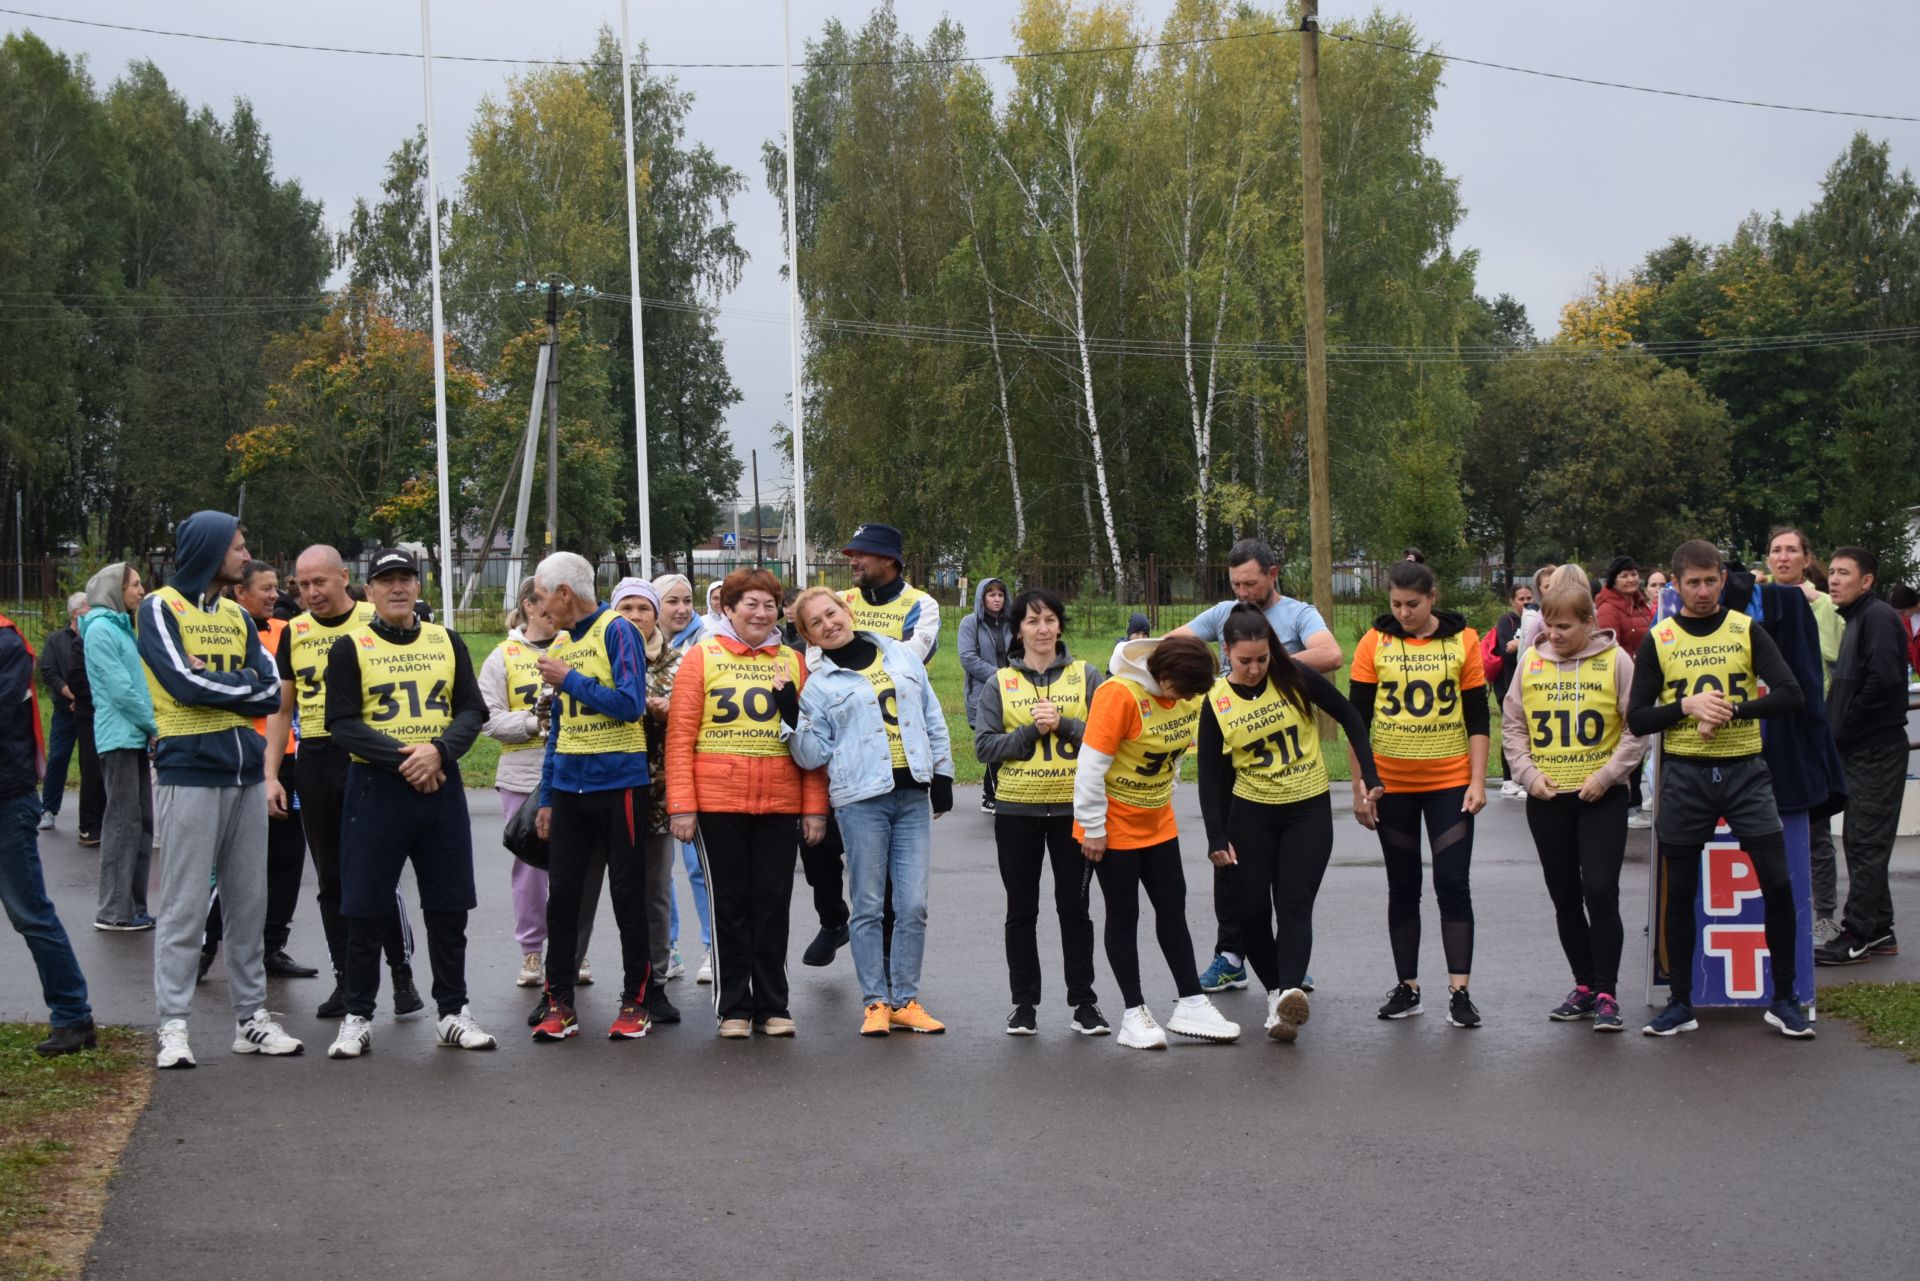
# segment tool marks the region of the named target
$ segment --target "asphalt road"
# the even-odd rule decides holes
[[[1474,877],[1480,927],[1474,991],[1487,1025],[1468,1033],[1438,1014],[1391,1025],[1372,1016],[1392,978],[1384,932],[1384,884],[1372,838],[1343,817],[1318,916],[1313,1019],[1293,1047],[1264,1040],[1258,991],[1227,994],[1219,1004],[1249,1030],[1236,1047],[1185,1043],[1152,1055],[1070,1033],[1060,996],[1057,933],[1041,920],[1048,989],[1039,1038],[1010,1039],[991,819],[965,808],[938,822],[924,1000],[951,1028],[946,1036],[863,1041],[849,955],[820,971],[796,964],[811,929],[804,884],[795,895],[795,1041],[721,1042],[696,1012],[707,989],[676,980],[670,992],[690,1018],[636,1043],[601,1039],[618,995],[608,980],[581,991],[582,1037],[556,1046],[527,1040],[494,797],[472,793],[483,902],[470,927],[473,1010],[503,1043],[492,1055],[437,1050],[427,1022],[376,1020],[371,1058],[328,1062],[320,980],[274,983],[272,1000],[309,1053],[291,1061],[228,1054],[223,975],[216,966],[195,1021],[198,1071],[161,1074],[123,1162],[86,1275],[101,1278],[665,1276],[669,1278],[942,1276],[1048,1278],[1119,1272],[1216,1277],[1787,1277],[1834,1269],[1865,1276],[1913,1276],[1912,1190],[1920,1180],[1920,1070],[1829,1020],[1810,1044],[1773,1036],[1754,1012],[1710,1012],[1689,1038],[1601,1037],[1543,1016],[1569,985],[1519,803],[1495,800],[1480,829]],[[150,937],[90,930],[95,863],[67,828],[41,846],[56,899],[74,935],[101,1020],[151,1025]],[[1647,840],[1635,832],[1623,888],[1630,974],[1643,973]],[[1210,944],[1213,924],[1190,789],[1180,789],[1196,946]],[[0,1016],[45,1017],[23,946],[12,940],[0,978]],[[1149,997],[1164,1017],[1172,989],[1150,938],[1141,940]],[[1839,976],[1920,978],[1915,949]],[[308,898],[295,921],[294,953],[320,961],[318,919]],[[1895,899],[1920,913],[1920,867],[1901,856]],[[615,928],[603,905],[595,945],[610,972]],[[1430,901],[1425,957],[1436,987],[1441,966]],[[1117,1020],[1119,1000],[1100,957],[1101,999]],[[1632,980],[1624,1010],[1635,1029],[1644,1015]]]

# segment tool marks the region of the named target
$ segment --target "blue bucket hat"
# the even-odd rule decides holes
[[[876,523],[868,523],[860,526],[842,549],[847,552],[857,552],[888,557],[904,565],[903,540],[900,531],[891,525]]]

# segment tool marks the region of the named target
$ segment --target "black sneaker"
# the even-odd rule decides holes
[[[1817,965],[1828,966],[1850,965],[1864,963],[1872,953],[1875,943],[1862,939],[1848,928],[1844,928],[1834,939],[1814,950],[1814,960]]]
[[[1423,1009],[1419,990],[1408,983],[1402,982],[1389,992],[1386,1003],[1379,1008],[1376,1016],[1381,1019],[1401,1019],[1422,1014]]]
[[[1481,1017],[1469,997],[1468,990],[1463,987],[1450,987],[1447,1020],[1452,1026],[1463,1028],[1475,1028],[1481,1025]]]
[[[316,1017],[323,1020],[343,1020],[347,1014],[344,999],[343,975],[336,971],[334,989],[331,995],[316,1008]]]
[[[526,1025],[531,1028],[538,1026],[547,1015],[549,1008],[549,1000],[544,988],[526,1019]]]
[[[1561,1004],[1550,1011],[1548,1017],[1555,1021],[1577,1021],[1586,1019],[1594,1016],[1596,996],[1592,990],[1584,986],[1576,986]]]
[[[825,967],[831,963],[837,950],[849,942],[849,929],[845,924],[836,928],[823,927],[805,950],[802,958],[803,964],[812,967]]]
[[[983,798],[980,805],[981,812],[991,815],[996,812],[996,804],[993,798]]]
[[[1874,956],[1899,956],[1899,948],[1894,932],[1889,928],[1879,939],[1872,943],[1869,953]]]
[[[1013,1036],[1033,1036],[1037,1034],[1037,1022],[1035,1009],[1032,1005],[1021,1004],[1013,1007],[1006,1026],[1007,1034]]]
[[[654,984],[650,989],[644,1003],[652,1022],[658,1024],[676,1024],[681,1022],[682,1017],[679,1011],[670,1001],[663,987]]]
[[[1618,1033],[1624,1031],[1624,1022],[1615,998],[1605,995],[1599,995],[1595,1001],[1593,1013],[1593,1030],[1598,1033]]]
[[[393,1012],[396,1019],[419,1013],[424,1007],[424,1002],[413,980],[411,967],[406,964],[392,967],[393,989]]]
[[[1111,1028],[1097,1004],[1090,1002],[1085,1002],[1076,1007],[1071,1024],[1072,1029],[1079,1034],[1094,1036],[1109,1035]]]
[[[217,951],[203,948],[198,959],[196,984],[201,984],[205,982],[217,955]]]

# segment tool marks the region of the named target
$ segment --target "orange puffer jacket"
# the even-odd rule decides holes
[[[705,696],[705,640],[712,640],[739,657],[755,652],[730,637],[714,636],[690,646],[681,660],[675,681],[666,736],[667,814],[676,815],[709,812],[825,815],[829,810],[825,770],[801,770],[788,755],[757,757],[695,751]],[[803,661],[797,664],[802,687],[807,673]],[[777,653],[783,657],[791,653],[783,647]]]

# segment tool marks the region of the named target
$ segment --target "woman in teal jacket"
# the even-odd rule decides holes
[[[81,641],[94,704],[95,736],[107,798],[101,836],[100,882],[95,927],[104,930],[139,930],[153,927],[146,902],[153,835],[149,748],[157,733],[155,714],[133,630],[133,616],[146,592],[139,573],[131,564],[111,563],[94,575],[85,587],[90,609],[81,621]]]

